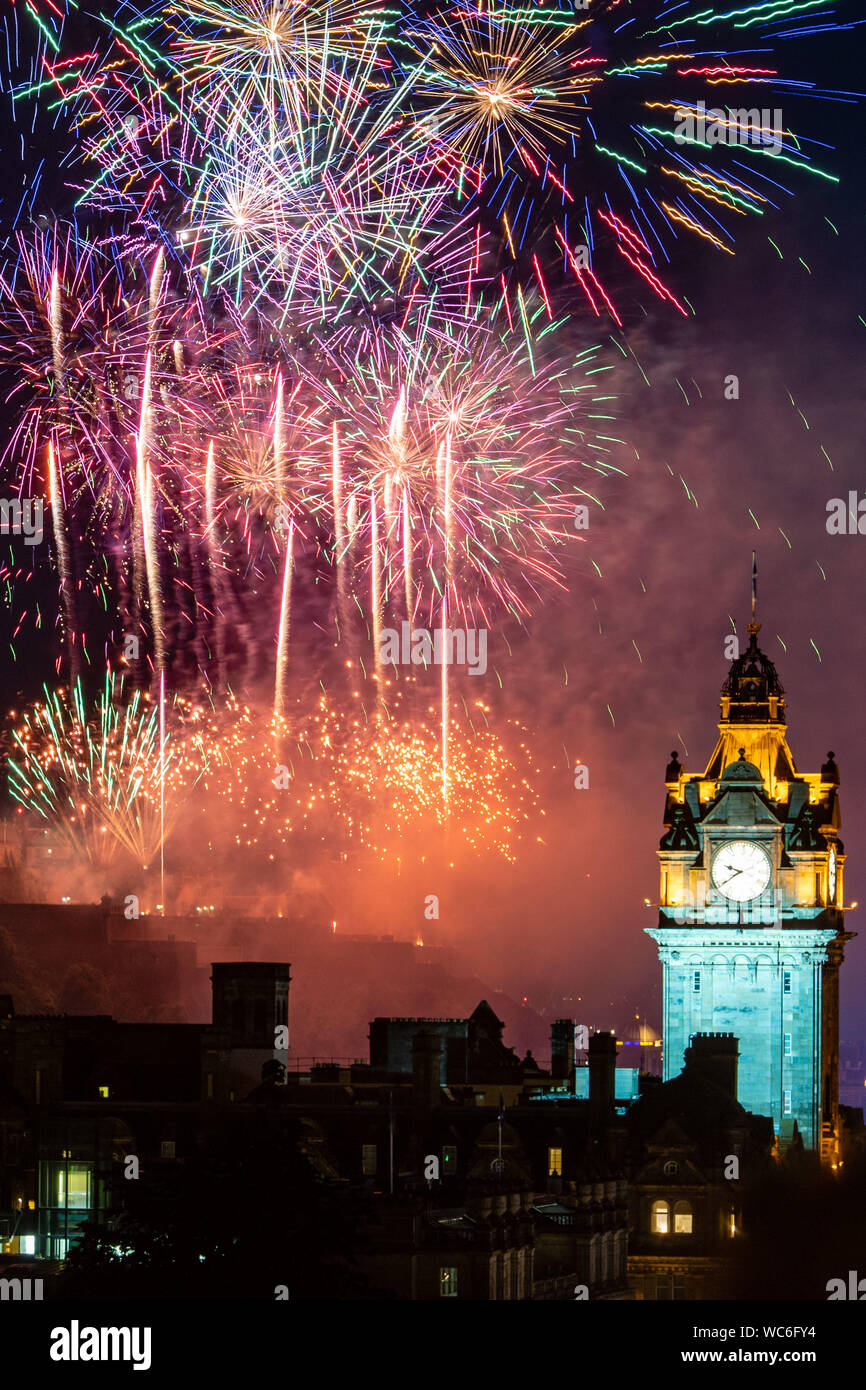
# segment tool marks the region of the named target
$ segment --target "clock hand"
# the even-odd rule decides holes
[[[732,878],[744,872],[744,870],[740,869],[735,871],[726,879],[718,886],[722,886],[727,883],[731,882]],[[730,869],[733,867],[727,864],[726,868]]]

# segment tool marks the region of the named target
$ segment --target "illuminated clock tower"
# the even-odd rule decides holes
[[[686,772],[674,753],[666,772],[665,832],[660,842],[659,923],[647,931],[658,944],[664,979],[663,1036],[665,1081],[680,1072],[693,1033],[733,1033],[739,1040],[738,1099],[747,1110],[772,1117],[780,1146],[787,1147],[797,1130],[806,1149],[819,1150],[824,1161],[835,1162],[838,1146],[838,1041],[839,973],[846,940],[843,905],[844,848],[840,839],[839,772],[832,752],[818,774],[799,772],[788,747],[784,692],[772,661],[758,648],[754,604],[748,649],[733,661],[722,691],[718,743],[704,772]]]

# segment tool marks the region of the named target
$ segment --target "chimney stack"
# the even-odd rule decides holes
[[[615,1095],[616,1039],[612,1032],[599,1032],[590,1036],[588,1050],[589,1072],[589,1100],[591,1124],[594,1129],[603,1128],[613,1116]]]
[[[731,1033],[698,1033],[690,1037],[690,1044],[685,1053],[685,1066],[699,1070],[713,1080],[735,1099],[737,1098],[738,1075],[738,1038]]]
[[[567,1080],[573,1076],[576,1058],[575,1037],[575,1024],[573,1019],[557,1019],[551,1026],[550,1034],[551,1046],[551,1074],[555,1080]]]
[[[419,1032],[413,1037],[412,1052],[412,1067],[414,1102],[419,1108],[426,1109],[440,1105],[442,1050],[442,1042],[439,1035],[431,1032]]]

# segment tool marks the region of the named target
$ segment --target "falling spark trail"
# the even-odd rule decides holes
[[[205,513],[208,548],[212,551],[214,539],[214,532],[216,513],[216,471],[214,441],[210,439],[208,447],[205,474]]]
[[[285,433],[284,416],[285,412],[284,397],[284,387],[282,373],[278,372],[277,376],[273,432],[273,444],[275,479],[275,491],[280,504],[284,506],[285,472]]]
[[[166,912],[165,893],[165,858],[164,854],[165,834],[165,673],[163,669],[160,673],[160,698],[159,721],[160,757],[160,888],[161,910],[163,918]]]
[[[441,692],[442,714],[442,759],[443,797],[447,809],[449,797],[448,764],[449,699],[447,628],[448,616],[448,597],[452,576],[452,438],[450,428],[446,435],[444,462],[443,506],[445,538],[445,570],[442,599],[442,687]]]
[[[379,528],[375,489],[370,488],[371,525],[371,564],[370,568],[371,584],[371,600],[373,631],[374,657],[375,670],[380,680],[380,695],[382,694],[381,641],[382,595],[381,562],[379,540]]]
[[[69,656],[70,673],[73,678],[78,675],[80,664],[75,643],[75,605],[66,520],[60,444],[57,437],[56,441],[49,440],[48,451],[49,489],[57,552],[57,558]],[[66,390],[62,329],[61,296],[58,272],[55,266],[52,275],[49,306],[53,363],[58,404],[64,397]]]
[[[149,284],[148,339],[148,346],[152,351],[155,341],[160,300],[165,268],[165,254],[164,249],[160,248],[156,257]]]
[[[55,268],[52,275],[49,310],[52,344],[52,355],[58,395],[62,394],[64,383],[60,287],[57,269]]]
[[[448,651],[446,638],[448,617],[447,612],[447,586],[443,595],[441,624],[442,628],[441,672],[441,717],[442,777],[443,799],[447,811],[449,799],[449,766],[448,762],[449,746],[449,687],[448,676],[449,664],[447,659]]]
[[[332,490],[335,562],[337,571],[337,588],[338,616],[342,626],[344,621],[345,605],[345,535],[343,518],[342,475],[338,425],[335,420],[332,427]]]
[[[75,621],[74,600],[70,569],[68,541],[63,503],[62,484],[58,458],[55,452],[53,442],[49,439],[48,450],[49,492],[54,530],[67,641],[69,646],[70,668],[73,678],[78,674],[74,627]]]
[[[160,578],[160,564],[156,528],[155,481],[148,454],[150,405],[152,374],[152,354],[149,349],[146,360],[139,427],[136,439],[136,455],[137,489],[140,502],[143,545],[151,613],[156,671],[161,672],[165,664],[164,626]]]
[[[413,598],[412,559],[412,539],[409,512],[409,498],[408,487],[404,486],[402,504],[403,552],[403,560],[406,612],[407,620],[411,623],[414,609]]]
[[[286,680],[288,664],[290,632],[292,575],[293,571],[293,548],[294,518],[289,524],[286,547],[279,624],[274,705],[275,713],[281,714],[285,708],[286,692]]]

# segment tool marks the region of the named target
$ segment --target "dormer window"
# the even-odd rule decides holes
[[[692,1209],[690,1203],[686,1201],[678,1201],[674,1207],[674,1234],[691,1234],[693,1229],[693,1220]]]
[[[670,1206],[665,1200],[659,1200],[653,1203],[651,1214],[651,1233],[656,1234],[668,1234],[670,1227]]]

